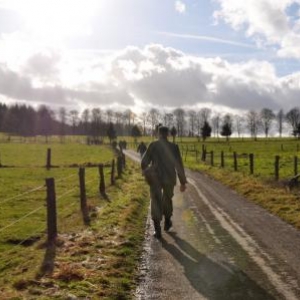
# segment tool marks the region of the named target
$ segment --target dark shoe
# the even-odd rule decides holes
[[[155,231],[153,235],[156,239],[161,239],[162,237],[161,231]]]
[[[162,235],[161,234],[161,229],[160,222],[154,222],[154,227],[155,231],[154,233],[154,237],[158,239],[161,239]]]
[[[172,222],[170,218],[166,218],[168,219],[165,219],[164,230],[167,231],[172,227]]]

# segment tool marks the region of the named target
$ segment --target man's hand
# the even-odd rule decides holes
[[[183,192],[186,190],[186,185],[185,184],[181,184],[180,187],[180,191]]]

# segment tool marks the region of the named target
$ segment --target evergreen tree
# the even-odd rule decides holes
[[[207,140],[205,139],[211,136],[211,133],[212,129],[208,122],[206,121],[205,121],[201,129],[201,134],[203,141]]]

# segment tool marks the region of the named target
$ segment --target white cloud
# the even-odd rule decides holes
[[[175,10],[180,13],[185,13],[186,9],[186,5],[181,1],[179,1],[179,0],[175,2]]]
[[[286,110],[299,105],[300,91],[300,72],[284,77],[278,77],[273,65],[266,61],[253,60],[248,62],[232,63],[220,58],[206,58],[189,55],[175,49],[153,44],[143,48],[131,47],[105,55],[94,53],[90,55],[71,55],[67,52],[58,52],[59,56],[36,52],[21,64],[18,69],[12,69],[6,65],[0,63],[0,96],[5,97],[11,101],[26,101],[30,103],[44,103],[52,106],[81,107],[100,107],[104,109],[110,107],[124,108],[129,107],[134,110],[144,107],[172,108],[181,106],[186,108],[199,107],[208,103],[215,107],[225,107],[232,110],[260,109],[266,107],[276,110],[282,108]],[[44,68],[56,75],[43,80],[45,75]],[[33,83],[40,78],[39,86]],[[72,78],[68,80],[69,73],[72,73]]]
[[[259,46],[267,46],[274,45],[278,47],[278,55],[284,57],[291,57],[300,58],[300,43],[299,22],[298,18],[292,18],[292,16],[287,13],[288,9],[293,5],[293,11],[295,15],[299,14],[299,0],[250,0],[246,1],[234,0],[215,0],[220,4],[220,9],[214,12],[215,21],[222,20],[236,30],[244,30],[247,36],[254,38]]]

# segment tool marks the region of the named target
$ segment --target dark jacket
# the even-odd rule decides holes
[[[143,157],[141,163],[141,167],[144,171],[151,163],[157,167],[158,177],[159,181],[164,184],[176,184],[176,173],[177,173],[180,183],[183,184],[187,183],[181,156],[178,146],[175,144],[170,142],[166,139],[161,139],[151,143],[148,148]]]

